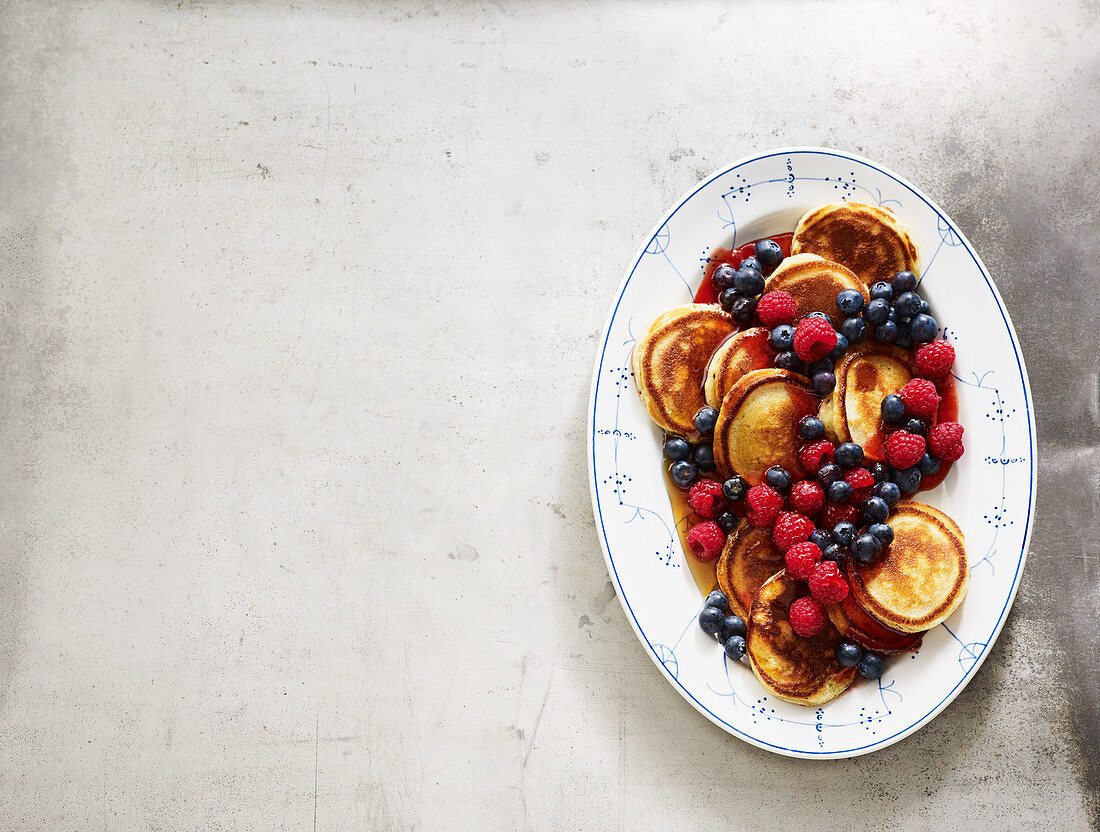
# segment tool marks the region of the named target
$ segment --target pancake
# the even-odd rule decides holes
[[[894,531],[894,541],[870,564],[849,563],[848,575],[851,592],[858,604],[876,620],[895,630],[911,633],[927,630],[943,622],[961,603],[967,592],[969,571],[963,533],[952,519],[937,509],[913,501],[905,500],[898,503],[888,521]]]
[[[726,393],[733,384],[745,374],[754,370],[765,369],[771,366],[775,351],[769,345],[770,331],[764,327],[755,327],[738,333],[726,341],[714,352],[708,365],[704,391],[707,404],[715,409],[719,409]]]
[[[858,673],[856,668],[844,668],[835,659],[835,648],[841,639],[835,627],[827,621],[823,630],[811,638],[803,638],[795,633],[788,622],[788,608],[795,600],[809,594],[808,584],[794,579],[784,570],[773,576],[761,586],[753,602],[747,626],[747,651],[752,669],[759,681],[779,698],[792,703],[810,706],[820,705],[837,697],[851,686]]]
[[[632,364],[636,384],[644,404],[654,422],[669,432],[683,435],[691,439],[699,438],[694,426],[694,417],[699,409],[705,406],[703,383],[708,363],[714,350],[738,329],[730,317],[716,304],[689,304],[668,311],[654,320],[647,331],[636,343],[632,352]]]
[[[826,436],[835,443],[854,442],[862,446],[866,457],[873,461],[885,461],[881,415],[881,403],[885,396],[899,391],[917,372],[912,354],[898,347],[872,342],[862,342],[849,349],[835,366],[836,386],[822,401],[818,415],[825,424]]]
[[[791,254],[812,253],[846,266],[868,286],[878,281],[891,280],[898,271],[909,270],[920,276],[919,254],[907,228],[895,218],[892,212],[884,207],[842,202],[823,205],[809,211],[800,219],[793,236]]]
[[[764,472],[773,465],[782,465],[796,480],[805,477],[796,455],[803,442],[798,433],[798,423],[803,417],[817,412],[818,402],[804,376],[790,371],[773,368],[753,371],[740,378],[730,389],[723,400],[714,432],[713,449],[717,468],[723,479],[739,473],[750,485],[757,485],[763,480]]]
[[[734,532],[728,535],[716,568],[718,583],[728,600],[732,611],[747,621],[755,594],[762,584],[785,567],[784,554],[773,544],[770,529],[753,527],[745,520],[741,520]]]
[[[869,292],[863,281],[854,273],[843,265],[829,261],[815,254],[805,253],[786,258],[770,277],[766,284],[765,292],[784,291],[795,297],[798,317],[804,317],[812,312],[819,311],[829,316],[834,328],[839,328],[844,319],[836,304],[837,295],[843,290],[852,289],[861,292],[865,301],[869,301]]]
[[[842,602],[825,606],[828,616],[844,640],[855,643],[866,650],[870,650],[882,654],[892,654],[916,649],[920,645],[923,633],[904,633],[885,626],[872,617],[855,601],[850,592]]]

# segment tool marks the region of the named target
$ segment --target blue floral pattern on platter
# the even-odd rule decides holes
[[[941,711],[974,675],[998,634],[1018,585],[1032,523],[1035,467],[1033,410],[1025,371],[1014,332],[991,279],[958,228],[921,192],[882,167],[850,155],[822,149],[794,148],[746,159],[709,178],[684,198],[652,232],[623,280],[602,340],[594,371],[588,437],[594,511],[609,569],[631,625],[669,681],[702,713],[731,733],[758,746],[789,755],[820,758],[853,756],[881,748],[915,731]],[[694,626],[703,601],[685,563],[673,514],[663,486],[659,430],[651,424],[634,388],[629,357],[640,328],[662,311],[691,300],[713,249],[792,229],[804,211],[824,202],[850,200],[888,206],[911,228],[922,255],[921,287],[959,353],[955,369],[967,453],[942,486],[919,497],[953,515],[967,535],[972,584],[966,602],[945,624],[926,635],[920,651],[891,659],[878,685],[863,683],[815,711],[776,700],[756,681],[746,664],[728,662],[718,645]]]

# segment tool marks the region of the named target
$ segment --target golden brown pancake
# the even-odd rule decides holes
[[[914,501],[906,500],[898,502],[888,521],[894,532],[894,541],[870,564],[850,562],[848,571],[851,593],[862,608],[878,621],[895,630],[912,633],[929,629],[943,622],[959,605],[967,593],[969,570],[963,533],[952,519],[937,509]]]
[[[738,333],[725,341],[713,354],[708,366],[705,385],[705,397],[708,405],[716,409],[720,408],[725,395],[731,386],[746,373],[772,366],[774,351],[769,345],[770,331],[764,327],[754,327]]]
[[[785,567],[784,555],[774,544],[769,529],[752,527],[746,520],[741,520],[733,533],[728,536],[716,568],[718,583],[728,600],[732,611],[747,621],[755,593],[765,581]]]
[[[761,683],[781,699],[797,704],[812,706],[830,701],[845,691],[855,681],[857,668],[844,668],[836,661],[835,650],[841,636],[828,620],[821,632],[808,639],[795,634],[788,621],[788,608],[794,601],[809,594],[808,584],[794,579],[784,570],[767,580],[760,588],[753,602],[748,622],[747,651],[753,671]]]
[[[846,266],[869,286],[878,281],[891,280],[898,271],[908,270],[920,275],[920,262],[917,249],[906,227],[896,219],[890,210],[879,206],[843,202],[823,205],[809,211],[800,219],[793,236],[791,254],[812,253]]]
[[[738,473],[751,485],[760,484],[766,469],[774,465],[782,465],[797,479],[803,478],[804,472],[798,461],[798,451],[803,442],[798,434],[798,423],[804,416],[816,413],[818,402],[804,376],[790,371],[772,368],[752,371],[739,379],[730,389],[723,400],[714,432],[713,448],[717,469],[724,479]]]
[[[717,304],[689,304],[668,311],[655,319],[631,352],[636,386],[653,421],[667,431],[695,438],[694,416],[705,404],[703,385],[707,366],[715,349],[738,328]]]
[[[786,291],[796,300],[798,317],[804,317],[817,310],[828,315],[834,327],[838,329],[844,318],[836,303],[837,295],[844,290],[851,289],[861,292],[865,301],[869,300],[869,292],[864,282],[845,266],[827,260],[815,254],[805,253],[786,258],[767,281],[765,292]]]
[[[833,443],[854,442],[862,446],[866,457],[873,461],[885,461],[881,417],[881,403],[885,396],[899,391],[917,372],[912,354],[898,347],[871,342],[863,342],[849,349],[835,366],[836,387],[822,402],[818,415],[825,424],[826,434]]]

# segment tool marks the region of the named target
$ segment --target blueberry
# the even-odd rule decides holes
[[[876,484],[884,482],[888,480],[892,469],[886,463],[880,462],[876,462],[871,465],[869,469],[873,476]]]
[[[860,507],[863,518],[867,524],[872,524],[883,523],[887,518],[889,514],[889,505],[880,497],[872,496],[863,501]]]
[[[745,653],[746,649],[746,642],[744,637],[740,635],[735,635],[724,641],[724,651],[727,657],[735,661],[739,661]]]
[[[849,469],[858,466],[863,460],[864,456],[864,452],[861,446],[852,442],[846,442],[838,445],[835,451],[835,460],[841,467]]]
[[[890,303],[894,298],[894,290],[891,284],[885,281],[880,281],[873,284],[870,288],[869,296],[873,300],[882,299]]]
[[[724,263],[718,266],[712,274],[711,278],[713,286],[720,292],[734,286],[734,276],[736,272],[732,265]]]
[[[814,311],[805,316],[808,318],[821,318],[826,320],[830,320],[827,314],[821,311]]]
[[[853,523],[846,521],[842,521],[835,525],[832,531],[832,535],[833,539],[838,546],[845,548],[849,546],[856,537],[857,529]]]
[[[886,503],[888,507],[893,507],[898,501],[901,495],[899,486],[895,482],[889,481],[877,483],[873,490],[873,495],[880,498]]]
[[[722,486],[723,495],[729,500],[735,502],[741,500],[747,492],[749,487],[746,481],[739,476],[735,476],[726,480]]]
[[[894,536],[892,527],[884,523],[873,523],[867,528],[868,533],[873,535],[878,538],[884,547],[889,545],[893,542]]]
[[[887,321],[894,322],[895,324],[899,322],[899,320],[903,320],[898,314],[895,308],[891,306],[888,311],[887,316]]]
[[[718,411],[710,407],[703,407],[694,415],[694,424],[697,431],[703,435],[711,433],[714,429],[718,416]]]
[[[702,631],[710,635],[717,635],[726,616],[723,611],[715,607],[709,606],[705,606],[701,612],[698,619],[699,625]]]
[[[808,540],[818,546],[819,549],[823,551],[830,545],[832,545],[831,537],[828,532],[822,529],[815,529],[811,534]]]
[[[804,368],[802,361],[797,356],[794,352],[790,350],[778,352],[772,364],[777,368],[797,372],[801,372]]]
[[[828,498],[832,503],[843,504],[848,502],[852,495],[852,488],[850,484],[843,480],[838,480],[830,485],[828,489]]]
[[[903,423],[902,428],[908,432],[914,434],[924,436],[926,432],[926,425],[922,420],[915,418],[910,418]]]
[[[822,549],[822,561],[831,561],[840,564],[844,554],[843,548],[835,543],[832,543]]]
[[[914,316],[910,324],[910,328],[913,341],[918,342],[929,342],[935,339],[938,333],[938,323],[932,316],[921,313]]]
[[[724,311],[728,313],[732,310],[733,306],[738,299],[742,297],[734,288],[730,287],[720,292],[719,297],[719,303]]]
[[[918,467],[921,471],[922,477],[928,476],[932,476],[938,473],[940,469],[940,462],[936,457],[929,453],[925,453],[918,462]]]
[[[771,331],[770,340],[771,346],[779,352],[789,351],[793,349],[794,333],[794,328],[789,325],[783,324],[776,327]]]
[[[760,264],[766,269],[773,269],[784,260],[782,250],[778,243],[770,239],[765,239],[757,242],[755,246],[755,255]]]
[[[851,554],[859,563],[869,563],[881,553],[882,547],[882,542],[875,536],[869,533],[864,533],[857,536],[850,547]]]
[[[863,311],[863,318],[867,323],[877,325],[885,322],[888,318],[890,310],[890,306],[886,300],[880,298],[871,301],[866,305]]]
[[[894,277],[892,281],[892,286],[895,293],[899,295],[903,293],[915,290],[917,283],[917,278],[913,272],[909,271],[899,271]]]
[[[827,463],[820,468],[817,474],[817,481],[826,489],[835,482],[842,479],[843,475],[840,467],[832,463]]]
[[[736,272],[734,286],[740,292],[746,295],[751,296],[759,295],[763,290],[765,282],[763,275],[757,270],[743,266]]]
[[[900,316],[911,318],[917,314],[920,309],[921,299],[915,292],[909,291],[901,294],[895,302],[895,308]]]
[[[671,436],[665,442],[663,448],[664,456],[672,461],[678,461],[686,459],[691,455],[691,446],[686,440],[678,436]]]
[[[714,607],[726,613],[729,609],[727,596],[720,590],[713,590],[707,597],[704,604],[709,607]]]
[[[757,299],[753,297],[739,296],[734,302],[729,314],[737,321],[741,323],[749,323],[754,317],[758,303]]]
[[[746,626],[744,621],[737,615],[728,615],[723,620],[721,628],[718,634],[719,639],[724,642],[732,637],[737,636],[745,637],[746,631]]]
[[[799,424],[799,433],[802,438],[810,442],[820,439],[824,436],[825,430],[824,424],[822,420],[813,416],[807,416],[802,418]]]
[[[873,653],[865,653],[863,657],[859,660],[857,667],[860,674],[865,679],[872,680],[880,678],[883,672],[883,660],[881,656]]]
[[[910,325],[908,324],[898,324],[897,333],[894,343],[895,345],[904,349],[911,349],[913,342]]]
[[[696,446],[691,457],[700,470],[709,471],[715,469],[715,463],[713,453],[712,446],[708,444],[701,444]]]
[[[863,651],[858,645],[846,642],[841,642],[835,649],[835,658],[840,665],[847,668],[855,667],[863,656]]]
[[[896,341],[898,329],[894,322],[887,320],[876,327],[874,335],[876,341],[883,343],[893,343]]]
[[[883,422],[889,425],[895,425],[900,423],[904,419],[905,413],[905,405],[900,395],[896,394],[888,394],[882,401],[880,410]]]
[[[792,484],[792,475],[779,465],[769,467],[765,473],[765,480],[768,485],[780,493],[786,493],[790,488]]]
[[[807,375],[811,378],[818,373],[833,370],[833,366],[830,361],[824,359],[807,364]]]
[[[839,360],[844,354],[848,348],[849,345],[848,340],[842,333],[837,333],[837,344],[828,355],[828,359],[833,362]]]
[[[821,371],[813,375],[811,384],[813,392],[818,396],[823,397],[829,394],[835,388],[836,380],[834,373],[830,371]]]
[[[864,336],[866,329],[864,321],[861,318],[855,317],[845,319],[842,323],[840,331],[850,344],[858,343]]]
[[[926,315],[931,313],[931,308],[928,301],[922,299],[920,308],[918,314],[926,314]]]
[[[725,511],[718,515],[716,522],[720,529],[727,534],[731,533],[736,527],[739,521],[737,515],[729,511]]]
[[[861,292],[851,289],[847,289],[840,292],[837,296],[836,302],[839,310],[847,317],[851,317],[859,314],[864,306],[864,298]]]
[[[741,262],[740,268],[746,268],[754,270],[762,274],[763,272],[763,267],[759,260],[755,256],[751,256]]]
[[[677,461],[671,466],[670,473],[671,478],[675,485],[683,489],[688,488],[694,482],[698,475],[698,468],[693,462],[683,461]]]
[[[894,476],[894,481],[903,493],[912,493],[918,490],[921,484],[922,476],[919,468],[915,466],[914,467],[895,471]]]

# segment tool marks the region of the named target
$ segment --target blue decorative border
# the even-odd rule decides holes
[[[790,148],[743,159],[731,166],[710,176],[689,193],[664,217],[634,260],[631,270],[622,283],[619,294],[608,320],[593,379],[588,440],[590,444],[590,484],[604,551],[618,587],[618,595],[655,662],[688,699],[711,720],[755,745],[802,757],[844,757],[887,745],[917,729],[939,713],[969,681],[983,661],[989,646],[995,642],[1018,589],[1020,575],[1029,543],[1034,505],[1035,475],[1035,448],[1031,392],[1015,332],[999,295],[983,264],[964,235],[938,207],[918,189],[897,175],[862,158],[822,148]],[[1027,417],[1029,456],[1029,483],[1028,508],[1020,554],[1010,591],[987,642],[967,645],[969,669],[941,701],[909,726],[876,742],[848,749],[821,751],[788,748],[751,736],[722,719],[699,701],[668,669],[656,648],[645,634],[625,594],[610,550],[596,478],[595,439],[595,423],[599,386],[612,326],[627,288],[643,256],[663,232],[667,234],[667,224],[683,206],[711,182],[749,164],[780,156],[826,156],[857,163],[891,179],[921,199],[937,216],[942,239],[945,231],[955,235],[965,248],[985,281],[1009,334],[1024,394],[1024,405]],[[972,647],[981,647],[975,655]]]

